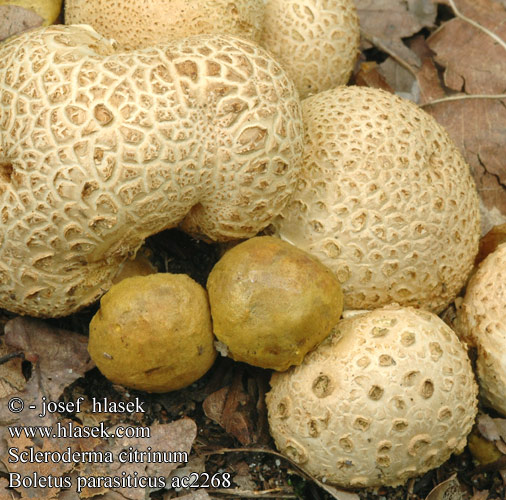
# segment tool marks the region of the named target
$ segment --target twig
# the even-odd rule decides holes
[[[506,42],[493,32],[475,21],[473,19],[469,18],[461,13],[455,4],[454,0],[449,0],[450,5],[456,16],[480,30],[487,34],[497,42],[506,50]]]
[[[9,361],[14,358],[21,358],[23,361],[25,358],[24,352],[12,352],[14,353],[7,354],[3,356],[0,357],[0,365],[5,363]]]
[[[458,95],[454,95],[432,100],[426,103],[420,105],[420,107],[425,107],[444,102],[472,99],[506,99],[506,94],[460,94]]]
[[[213,489],[211,493],[216,494],[229,495],[235,498],[264,498],[287,499],[298,499],[297,495],[293,494],[286,493],[280,488],[271,489],[267,490],[256,491],[250,490],[241,490],[240,488],[236,488],[226,489],[223,488],[219,489]]]
[[[417,77],[417,70],[414,68],[407,62],[400,57],[386,45],[378,38],[365,32],[361,30],[361,36],[382,51],[386,53],[400,65],[409,71],[413,76]]]

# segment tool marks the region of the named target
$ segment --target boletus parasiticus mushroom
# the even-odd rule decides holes
[[[312,256],[296,247],[277,238],[262,236],[249,239],[228,250],[213,268],[207,282],[214,332],[219,341],[226,345],[229,354],[233,359],[261,367],[282,371],[293,365],[300,364],[306,354],[327,336],[342,314],[343,298],[340,284],[333,272]]]

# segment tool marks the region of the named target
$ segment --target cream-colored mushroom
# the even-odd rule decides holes
[[[225,0],[173,0],[167,1],[140,0],[65,0],[65,24],[88,24],[104,36],[114,38],[123,48],[136,49],[197,34],[212,33],[228,34],[244,37],[259,42],[263,25],[264,5],[263,0],[236,0],[232,2]]]
[[[2,227],[0,231],[0,308],[35,316],[59,316],[69,314],[99,298],[109,287],[119,264],[134,254],[147,236],[179,224],[187,231],[216,241],[254,236],[281,211],[295,187],[302,148],[302,125],[297,91],[283,70],[267,53],[249,41],[223,35],[193,37],[133,52],[117,51],[112,43],[85,26],[54,26],[22,35],[0,46],[0,191]]]
[[[305,139],[302,172],[297,189],[289,204],[273,223],[273,232],[283,239],[313,254],[334,271],[342,283],[346,309],[370,309],[394,302],[440,312],[454,299],[464,284],[472,268],[479,244],[480,228],[478,194],[468,166],[444,129],[429,115],[412,103],[379,89],[350,86],[330,90],[303,100]]]
[[[477,387],[466,350],[454,332],[437,316],[426,311],[396,306],[389,306],[339,321],[331,336],[305,357],[302,365],[272,376],[271,390],[267,395],[268,414],[271,433],[279,450],[307,471],[323,481],[345,487],[366,487],[402,484],[408,479],[440,465],[453,453],[463,450],[477,412]]]
[[[457,328],[464,339],[477,348],[477,355],[476,366],[481,396],[487,405],[506,415],[506,243],[503,243],[483,261],[467,286],[465,297],[458,311],[457,322]]]
[[[267,0],[265,8],[264,26],[261,43],[281,63],[295,83],[301,98],[347,83],[350,77],[359,53],[359,21],[353,0]]]

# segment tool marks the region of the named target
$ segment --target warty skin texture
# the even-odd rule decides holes
[[[271,433],[278,449],[311,474],[329,483],[344,487],[371,487],[383,485],[395,486],[442,464],[453,453],[463,450],[477,412],[477,387],[466,350],[454,332],[436,315],[418,309],[389,306],[341,320],[330,335],[313,351],[306,356],[302,365],[272,376],[271,387],[266,399]]]
[[[346,309],[372,309],[391,303],[424,308],[439,313],[449,305],[463,286],[473,266],[480,235],[479,198],[470,169],[444,129],[430,116],[412,103],[379,89],[351,86],[329,90],[303,100],[303,116],[305,131],[303,165],[297,189],[289,203],[272,225],[272,233],[314,255],[337,274],[343,288]]]
[[[302,98],[348,83],[359,53],[360,34],[359,29],[359,20],[353,0],[266,0],[264,26],[261,43],[283,66],[293,80]]]
[[[477,349],[477,358],[476,362],[477,376],[480,387],[480,394],[486,405],[492,408],[506,416],[506,243],[503,243],[493,252],[486,257],[468,283],[464,300],[458,310],[457,327],[460,334],[463,338]]]
[[[242,37],[258,42],[260,38],[263,24],[264,5],[263,0],[236,0],[232,2],[225,0],[115,0],[65,0],[65,24],[89,24],[98,32],[107,37],[113,38],[124,48],[131,50],[151,46],[161,42],[165,42],[197,34],[210,33],[228,34]]]
[[[23,34],[0,47],[0,197],[2,227],[0,231],[0,307],[22,314],[54,317],[68,315],[99,298],[109,287],[119,264],[134,254],[147,236],[178,225],[187,231],[214,241],[252,237],[281,211],[295,187],[302,149],[302,127],[300,106],[295,88],[278,64],[266,52],[247,41],[224,35],[202,35],[134,52],[116,51],[113,44],[85,26],[55,26]]]

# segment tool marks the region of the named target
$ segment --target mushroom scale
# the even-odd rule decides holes
[[[151,46],[161,42],[165,42],[197,34],[210,33],[218,33],[239,36],[258,42],[261,35],[264,10],[263,0],[236,0],[232,2],[225,0],[176,0],[164,1],[142,0],[65,0],[65,24],[87,24],[103,35],[115,39],[120,46],[129,50]]]
[[[279,450],[307,471],[323,481],[344,487],[370,487],[384,485],[396,486],[441,464],[453,453],[463,450],[477,412],[477,387],[466,350],[456,335],[438,316],[426,311],[392,305],[341,320],[335,327],[333,333],[305,358],[303,364],[282,373],[274,373],[271,379],[271,389],[266,399],[271,433]]]
[[[329,90],[302,100],[305,133],[303,165],[297,189],[287,206],[273,223],[271,233],[313,254],[336,273],[342,285],[346,309],[372,309],[391,303],[424,308],[439,313],[454,299],[464,284],[473,266],[478,249],[480,233],[479,197],[469,167],[443,128],[429,115],[412,103],[379,89],[350,86]]]
[[[354,0],[267,0],[265,6],[264,25],[261,41],[262,46],[271,52],[277,60],[281,63],[295,83],[301,98],[342,85],[348,82],[359,54],[360,33],[358,17]]]
[[[465,297],[458,311],[457,326],[459,332],[465,340],[477,348],[477,358],[476,362],[477,376],[480,388],[480,394],[486,404],[506,416],[506,243],[503,243],[483,260],[478,269],[467,285]]]
[[[0,194],[2,228],[0,234],[0,307],[25,315],[54,317],[67,315],[94,301],[107,290],[120,263],[133,256],[146,237],[179,224],[186,231],[215,240],[246,238],[257,234],[283,209],[295,187],[302,149],[302,120],[297,91],[280,66],[264,50],[247,41],[226,35],[201,35],[133,52],[116,51],[114,44],[86,26],[53,26],[23,34],[0,46]]]

